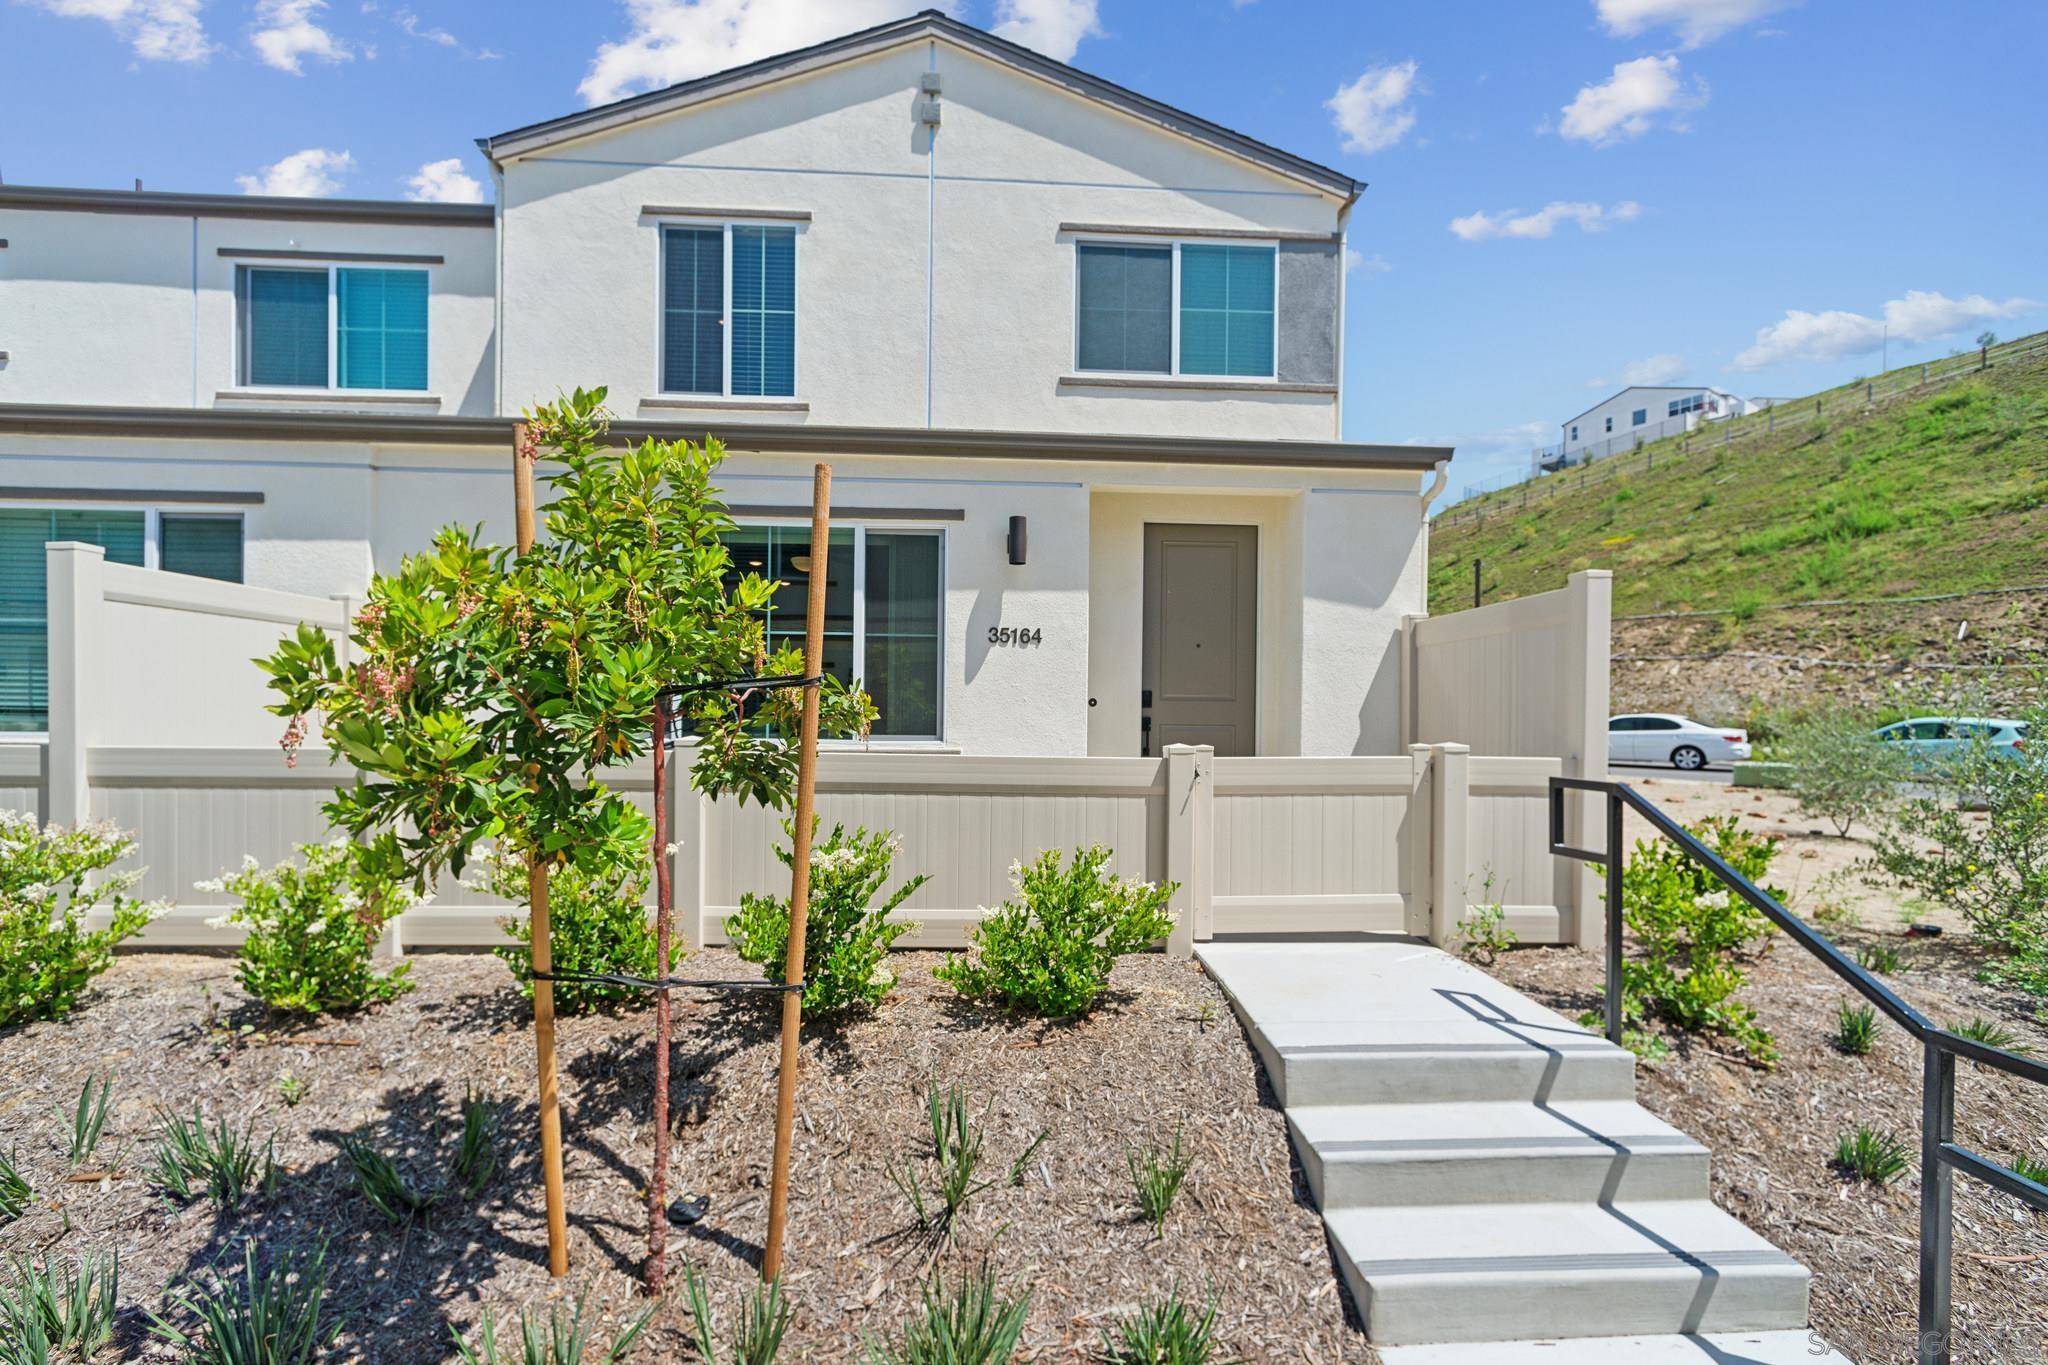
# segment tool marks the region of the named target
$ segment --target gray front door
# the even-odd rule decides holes
[[[1169,743],[1211,745],[1219,756],[1256,753],[1257,529],[1249,526],[1149,524],[1145,528],[1145,559],[1142,672],[1145,706],[1144,754],[1158,756]]]

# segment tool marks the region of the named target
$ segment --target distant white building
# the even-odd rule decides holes
[[[1541,452],[1540,463],[1548,469],[1599,458],[1634,445],[1692,429],[1702,420],[1715,420],[1761,410],[1761,405],[1726,391],[1706,386],[1630,386],[1561,424],[1561,444]]]

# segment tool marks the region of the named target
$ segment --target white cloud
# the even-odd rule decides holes
[[[1418,65],[1413,59],[1398,63],[1369,67],[1356,80],[1339,88],[1324,105],[1331,112],[1333,124],[1344,134],[1344,150],[1368,154],[1396,145],[1413,128],[1417,117],[1407,103],[1418,90]]]
[[[1555,201],[1535,212],[1524,215],[1513,209],[1491,214],[1481,211],[1453,219],[1449,225],[1451,231],[1463,240],[1478,241],[1499,238],[1547,239],[1560,223],[1576,223],[1584,232],[1598,232],[1613,223],[1632,221],[1641,215],[1641,206],[1634,201],[1620,201],[1610,208],[1595,202]]]
[[[330,62],[351,61],[354,54],[347,44],[316,22],[318,14],[327,8],[325,0],[261,0],[256,9],[256,27],[251,34],[251,42],[264,64],[292,74],[302,74],[302,58],[311,57]]]
[[[444,28],[426,25],[411,9],[401,8],[393,16],[393,23],[409,36],[433,44],[452,48],[459,46],[458,39]]]
[[[1608,32],[1619,37],[1632,37],[1652,28],[1670,27],[1676,31],[1685,48],[1696,48],[1758,18],[1790,7],[1800,0],[1594,0],[1599,19]]]
[[[1028,47],[1060,61],[1071,61],[1083,38],[1100,35],[1096,0],[998,0],[995,12],[997,21],[993,31],[998,36]]]
[[[1606,146],[1643,134],[1655,125],[1657,115],[1679,113],[1703,105],[1709,96],[1704,81],[1696,79],[1690,89],[1683,83],[1677,56],[1648,56],[1616,64],[1608,81],[1582,87],[1571,103],[1564,108],[1558,130],[1564,138]]]
[[[1365,257],[1355,249],[1348,246],[1343,247],[1343,268],[1346,273],[1357,271],[1366,274],[1390,273],[1393,268],[1382,256],[1377,254],[1369,258]]]
[[[484,202],[483,186],[478,180],[464,172],[458,157],[423,164],[416,173],[407,180],[407,198],[416,201],[475,204]]]
[[[1752,370],[1790,361],[1828,361],[1879,351],[1887,338],[1908,342],[1926,341],[1959,332],[1988,321],[2012,317],[2040,306],[2035,301],[2016,297],[2000,303],[1980,294],[1954,300],[1936,291],[1908,291],[1904,297],[1886,302],[1881,319],[1837,309],[1818,313],[1788,309],[1783,320],[1759,330],[1754,344],[1740,353],[1733,362],[1737,369]]]
[[[342,187],[339,177],[354,168],[354,160],[350,152],[308,148],[286,156],[257,175],[237,176],[237,182],[244,194],[299,197],[325,197],[338,193]]]
[[[624,40],[601,44],[577,92],[590,104],[603,104],[636,92],[676,83],[803,47],[912,13],[925,6],[924,0],[624,0],[633,30]]]
[[[60,17],[95,19],[107,23],[120,38],[129,43],[136,57],[150,61],[203,62],[213,48],[204,31],[199,12],[204,0],[33,0],[37,7]]]
[[[1625,365],[1615,378],[1596,378],[1588,382],[1587,388],[1597,389],[1638,386],[1661,386],[1674,384],[1686,374],[1687,366],[1683,358],[1675,353],[1661,353]]]

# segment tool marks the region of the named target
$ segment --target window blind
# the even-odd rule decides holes
[[[143,563],[145,526],[142,512],[29,508],[0,508],[0,731],[40,731],[46,729],[48,700],[46,543],[75,540],[104,546],[109,562],[136,565]]]
[[[1274,372],[1274,277],[1276,253],[1273,248],[1190,244],[1181,247],[1180,316],[1180,368],[1182,373],[1239,376],[1271,376]]]
[[[794,395],[795,233],[791,228],[736,226],[732,230],[732,393],[759,396],[790,396]]]
[[[1172,248],[1082,243],[1077,246],[1077,273],[1079,342],[1077,360],[1079,369],[1166,373],[1171,367]]]
[[[243,528],[241,518],[232,516],[198,516],[166,513],[160,517],[160,567],[166,571],[238,583],[243,581]]]
[[[724,233],[722,228],[665,228],[663,238],[663,332],[662,387],[665,392],[719,394],[724,390],[723,324],[724,304]]]
[[[241,267],[242,298],[241,317],[244,382],[250,385],[328,387],[328,290],[327,271]]]
[[[426,390],[427,384],[428,272],[418,270],[350,269],[336,271],[337,383],[343,389]]]

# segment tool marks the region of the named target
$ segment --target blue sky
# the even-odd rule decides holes
[[[2008,336],[2048,325],[2048,190],[2039,174],[2048,121],[2038,93],[2048,5],[2025,0],[1459,0],[958,0],[957,13],[1105,76],[1369,181],[1353,220],[1345,436],[1457,443],[1454,488],[1498,479],[1568,418],[1629,378],[1714,383],[1754,396],[1799,394],[1877,369],[1876,340],[1889,325],[1892,364],[1948,353],[1987,327]],[[0,0],[0,171],[8,182],[223,191],[266,189],[382,197],[489,193],[472,139],[638,89],[729,65],[919,7],[901,0],[411,0]]]

